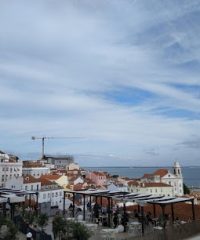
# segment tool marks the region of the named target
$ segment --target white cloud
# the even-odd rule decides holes
[[[0,142],[4,148],[20,152],[32,151],[32,146],[30,142],[26,142],[31,135],[84,136],[87,140],[69,146],[68,150],[74,153],[108,155],[133,158],[133,164],[138,159],[145,162],[147,157],[154,158],[147,153],[153,153],[157,162],[165,159],[166,163],[170,161],[175,157],[185,161],[190,151],[179,145],[176,157],[173,149],[176,144],[187,141],[195,134],[200,137],[197,131],[200,123],[199,118],[200,101],[198,93],[199,85],[198,71],[192,71],[191,66],[179,67],[185,62],[199,59],[199,45],[198,41],[200,33],[197,22],[190,20],[191,27],[184,22],[184,16],[187,20],[189,15],[194,16],[199,9],[194,1],[184,1],[181,7],[179,3],[175,1],[111,1],[59,1],[42,1],[38,2],[32,1],[6,2],[0,4],[0,26],[1,30],[0,45],[0,76],[1,86],[0,105],[2,109],[0,123],[0,130],[3,137]],[[133,90],[133,98],[129,105],[124,104],[118,99],[110,100],[104,96],[124,87]],[[145,94],[149,93],[153,96],[141,102],[134,102],[134,89],[142,92],[140,97],[145,99]],[[51,151],[67,151],[64,143],[56,144],[51,147]],[[183,117],[177,115],[163,114],[166,110],[180,111],[188,111]],[[19,146],[14,140],[9,142],[10,135],[19,139]],[[196,162],[196,152],[194,152],[191,161]],[[173,47],[175,43],[181,48]],[[187,89],[193,87],[196,91]]]

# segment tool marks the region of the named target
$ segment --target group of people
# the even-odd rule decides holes
[[[121,214],[120,215],[119,208],[117,208],[117,209],[114,213],[113,218],[113,222],[114,228],[116,228],[120,225],[122,225],[124,230],[125,230],[129,220],[129,217],[126,211],[125,211]]]
[[[87,210],[91,212],[92,212],[93,219],[94,219],[97,224],[100,222],[100,212],[101,214],[101,219],[103,227],[108,225],[108,221],[107,214],[111,214],[113,213],[111,209],[107,208],[103,208],[96,202],[92,207],[90,202],[88,202],[87,205]],[[114,228],[116,228],[120,225],[121,226],[125,229],[129,220],[129,218],[127,212],[124,211],[121,215],[119,209],[119,208],[117,205],[116,208],[114,212],[112,220],[113,222]],[[75,211],[75,217],[78,213],[79,215],[81,210],[80,208],[74,208],[73,204],[70,204],[68,209],[71,217],[73,214],[74,209]]]

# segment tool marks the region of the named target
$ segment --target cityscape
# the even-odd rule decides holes
[[[1,189],[0,202],[2,205],[2,217],[6,216],[16,222],[21,220],[19,229],[25,235],[27,231],[27,239],[31,239],[39,230],[40,226],[46,239],[57,239],[55,221],[65,220],[70,222],[77,223],[85,227],[88,231],[84,239],[98,239],[96,233],[101,240],[109,237],[111,233],[115,239],[122,238],[127,239],[135,237],[149,235],[155,229],[159,231],[166,228],[165,224],[170,222],[183,225],[190,223],[196,219],[196,213],[200,208],[199,202],[200,196],[199,188],[190,188],[185,185],[181,165],[175,161],[171,169],[161,168],[151,173],[145,173],[139,178],[129,178],[126,176],[112,175],[107,172],[99,171],[92,171],[83,168],[76,163],[74,157],[70,155],[50,155],[44,153],[43,143],[41,159],[37,160],[26,160],[22,161],[18,156],[0,151],[0,181]],[[62,233],[58,239],[67,239],[65,228],[68,222],[63,228],[59,229]],[[36,220],[38,216],[47,219],[42,221],[34,220],[34,213]],[[28,224],[28,228],[20,217],[23,216]],[[153,209],[153,213],[149,212],[149,208],[152,203]],[[170,214],[167,208],[168,204],[172,208]],[[134,226],[127,223],[133,219]],[[127,221],[122,219],[127,213]],[[166,216],[162,220],[161,216]],[[42,235],[38,235],[40,240]],[[21,235],[19,239],[24,239]],[[75,229],[79,227],[75,225]],[[80,239],[75,237],[72,239]]]
[[[0,4],[0,144],[0,240],[133,240],[200,239],[200,103],[200,0],[47,0],[0,1]]]

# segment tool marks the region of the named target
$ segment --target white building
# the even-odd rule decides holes
[[[47,167],[23,167],[22,171],[23,175],[23,176],[30,175],[36,178],[40,178],[43,175],[49,174],[50,173],[50,169]]]
[[[181,196],[184,194],[183,189],[183,178],[181,168],[179,163],[177,162],[175,162],[173,168],[173,173],[172,173],[167,169],[160,169],[156,170],[153,174],[144,174],[144,175],[140,180],[143,182],[152,182],[159,183],[159,182],[167,184],[173,187],[173,196]]]
[[[70,171],[73,170],[80,170],[80,168],[79,164],[75,163],[71,163],[65,168]]]
[[[173,187],[167,184],[160,182],[140,182],[133,180],[128,183],[128,191],[131,192],[143,194],[152,194],[160,196],[173,196]]]
[[[175,161],[173,171],[175,172],[171,173],[169,170],[166,174],[161,177],[161,182],[171,185],[173,188],[173,192],[175,196],[180,196],[184,195],[183,186],[183,178],[181,168],[179,163]]]
[[[0,151],[0,185],[1,187],[5,187],[5,183],[9,180],[13,178],[17,178],[22,176],[22,161],[19,160],[16,156],[4,153],[5,152]]]
[[[59,207],[57,208],[61,210],[63,209],[63,205],[64,189],[60,187],[54,182],[52,182],[48,180],[43,177],[40,178],[41,184],[41,189],[39,192],[38,202],[41,203],[46,203],[44,202],[50,203],[51,207]]]
[[[70,164],[74,162],[74,160],[73,156],[67,155],[46,155],[45,154],[44,159],[48,165],[49,164],[54,165],[55,168],[59,169],[64,168],[62,169],[66,169],[69,165]]]
[[[110,191],[117,191],[124,192],[128,192],[128,185],[127,184],[117,183],[110,182],[107,186],[107,189]]]
[[[26,176],[17,178],[13,178],[7,181],[5,187],[10,189],[17,190],[35,191],[40,191],[41,187],[41,183],[39,179],[37,179],[30,175],[28,175]]]

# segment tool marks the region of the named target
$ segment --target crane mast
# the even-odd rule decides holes
[[[42,154],[41,159],[44,159],[45,155],[45,140],[48,139],[63,139],[61,138],[66,139],[80,139],[84,137],[53,137],[43,136],[39,137],[33,136],[30,138],[33,140],[41,140],[42,144]]]

